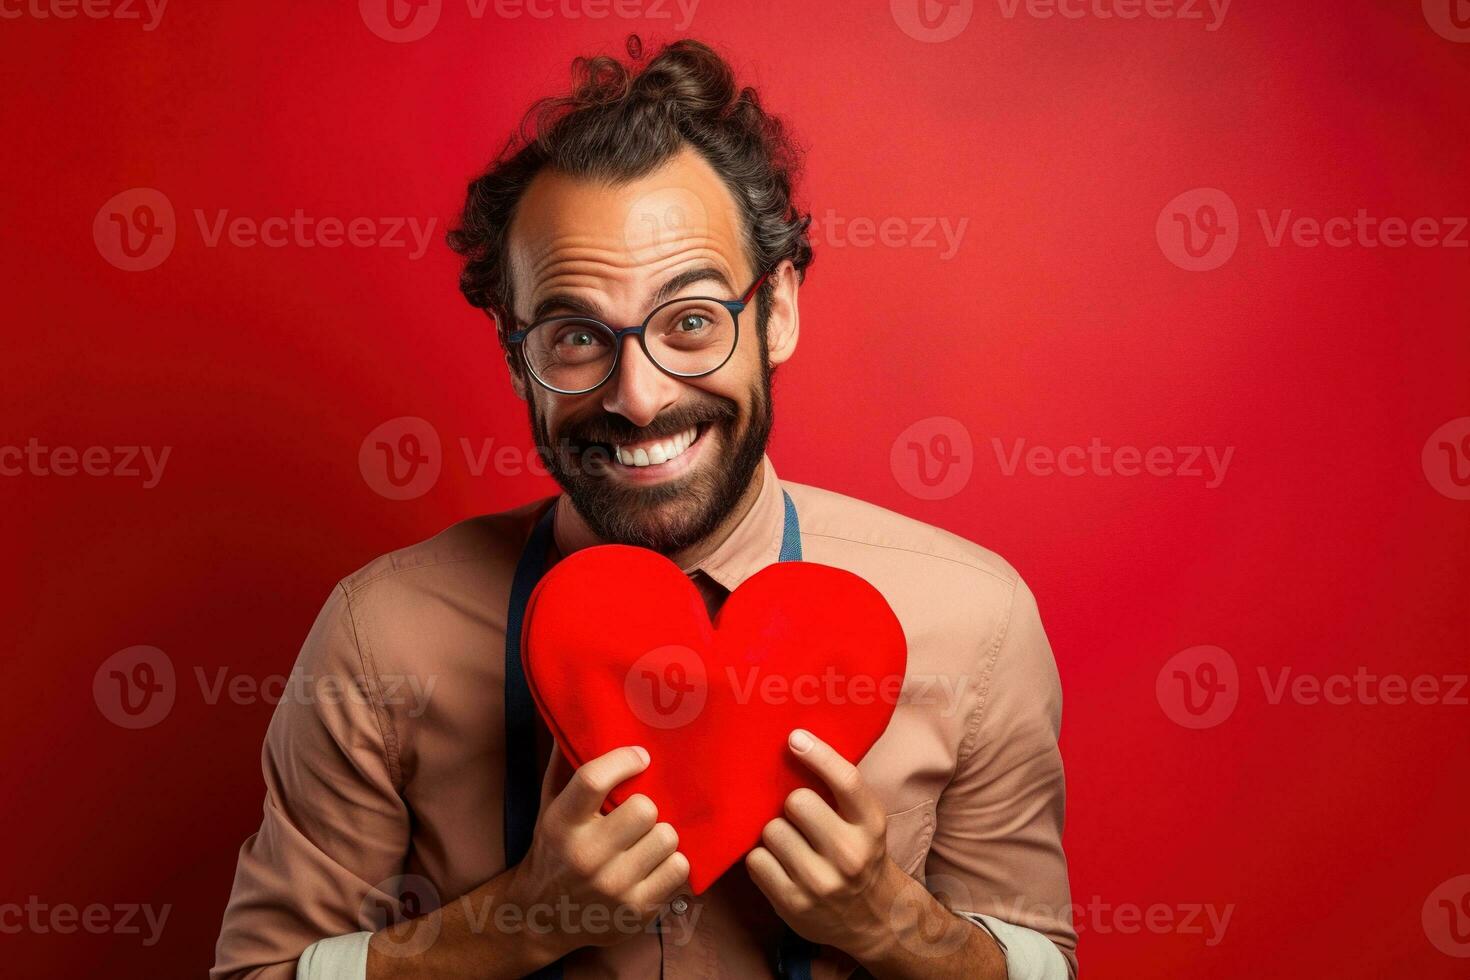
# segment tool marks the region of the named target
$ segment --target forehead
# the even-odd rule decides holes
[[[734,284],[748,274],[739,206],[714,169],[695,152],[687,148],[652,174],[616,185],[548,170],[534,178],[522,197],[509,236],[509,257],[519,315],[551,291],[597,291],[612,302],[639,302],[641,291],[697,265],[715,266]]]

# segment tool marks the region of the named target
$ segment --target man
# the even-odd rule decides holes
[[[495,317],[514,388],[527,405],[536,442],[563,495],[461,523],[427,541],[377,560],[339,584],[311,631],[294,670],[310,683],[333,677],[362,695],[281,703],[266,737],[264,823],[243,846],[212,977],[667,977],[1069,977],[1077,969],[1064,854],[1059,681],[1032,595],[1011,567],[988,551],[941,531],[835,493],[779,481],[765,450],[772,422],[771,373],[795,353],[799,331],[798,288],[811,257],[804,218],[791,203],[795,157],[780,127],[710,48],[681,40],[634,72],[609,58],[579,63],[575,94],[537,106],[524,137],[472,184],[453,246],[465,257],[462,292]],[[886,596],[908,636],[908,675],[888,729],[863,760],[845,760],[811,732],[793,731],[789,750],[832,790],[832,804],[807,789],[792,794],[750,854],[701,895],[691,895],[676,829],[658,819],[657,802],[637,794],[603,815],[607,793],[648,766],[699,765],[627,745],[571,771],[527,706],[517,644],[526,588],[545,566],[580,548],[613,541],[662,551],[690,576],[712,612],[754,571],[791,555],[857,572]],[[402,691],[433,691],[420,704]]]

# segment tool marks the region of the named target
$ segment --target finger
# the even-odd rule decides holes
[[[778,911],[796,908],[806,895],[796,884],[782,865],[768,849],[758,846],[748,853],[745,861],[747,872],[752,881]]]
[[[646,909],[666,903],[687,884],[690,868],[689,860],[682,852],[675,851],[666,857],[647,875],[635,891],[635,901],[640,907]]]
[[[679,841],[678,834],[669,823],[658,823],[639,840],[611,861],[608,868],[609,873],[618,880],[637,882],[644,880],[671,855],[676,852]]]
[[[766,849],[778,860],[790,878],[809,893],[826,893],[841,886],[841,877],[827,859],[816,852],[802,834],[783,817],[768,822],[763,830],[761,840]]]
[[[839,869],[844,871],[855,862],[863,842],[863,830],[843,820],[821,796],[811,789],[801,788],[787,796],[783,809],[787,818],[813,848]]]
[[[568,817],[574,820],[588,820],[597,815],[609,792],[619,784],[646,769],[649,763],[647,750],[637,746],[625,746],[611,751],[588,762],[577,769],[558,798]]]
[[[829,745],[805,729],[796,729],[790,734],[789,745],[796,757],[822,779],[832,792],[837,803],[837,810],[848,822],[862,825],[870,830],[874,829],[883,815],[882,807],[867,786],[858,769]]]
[[[643,794],[633,794],[600,821],[599,833],[615,853],[627,850],[647,834],[657,824],[658,810],[653,801]]]

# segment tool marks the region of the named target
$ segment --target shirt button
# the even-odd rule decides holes
[[[671,904],[671,910],[677,915],[683,915],[687,913],[689,906],[689,902],[687,898],[681,895],[674,898]]]

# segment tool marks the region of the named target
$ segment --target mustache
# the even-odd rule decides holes
[[[648,426],[636,426],[620,414],[606,413],[565,426],[560,434],[560,441],[584,444],[604,444],[625,443],[650,439],[659,439],[676,434],[696,425],[730,423],[738,419],[738,409],[733,402],[724,401],[714,404],[673,408],[658,416]]]

